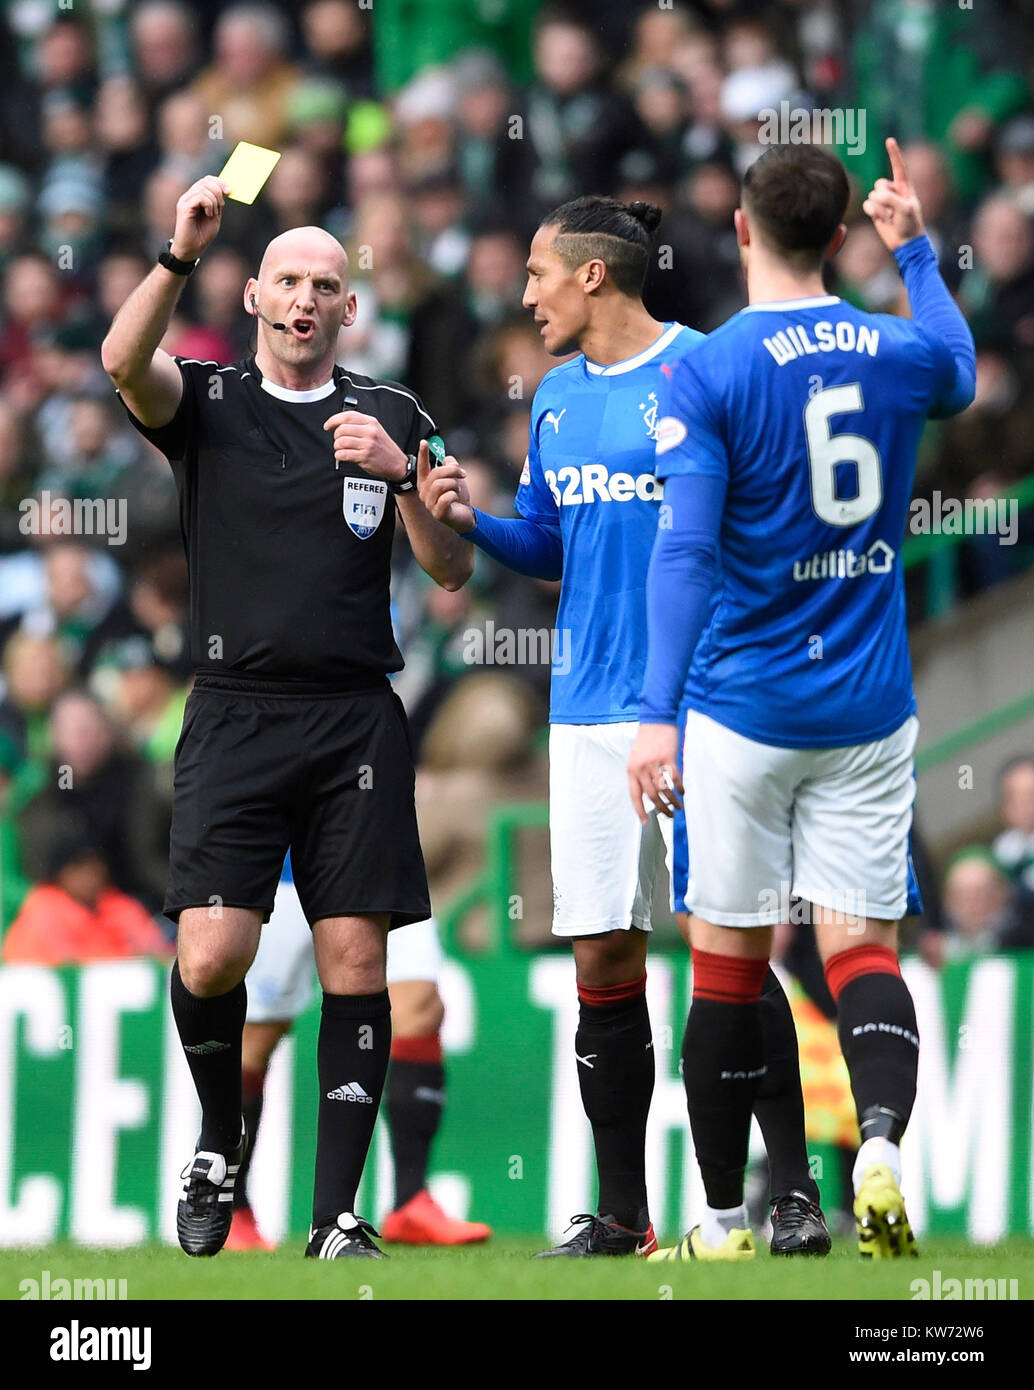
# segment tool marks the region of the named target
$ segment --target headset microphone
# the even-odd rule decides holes
[[[250,297],[251,306],[255,313],[262,321],[275,330],[287,332],[287,324],[272,322],[258,310],[255,296],[253,293]]]

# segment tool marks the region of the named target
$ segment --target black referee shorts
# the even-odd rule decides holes
[[[257,910],[268,920],[287,850],[291,848],[294,882],[309,923],[331,916],[389,914],[392,929],[430,917],[430,901],[414,806],[414,763],[404,707],[389,685],[345,694],[262,693],[229,677],[200,675],[188,698],[176,752],[169,881],[164,910],[174,921],[185,907],[237,906]]]

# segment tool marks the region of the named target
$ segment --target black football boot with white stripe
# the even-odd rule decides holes
[[[369,1222],[350,1213],[341,1213],[335,1222],[316,1228],[310,1228],[309,1241],[305,1251],[306,1258],[333,1259],[359,1257],[386,1259],[386,1255],[374,1242],[372,1238],[380,1235]]]
[[[247,1139],[242,1120],[241,1141],[235,1150],[225,1155],[210,1151],[196,1151],[192,1161],[179,1176],[185,1180],[177,1210],[177,1235],[182,1249],[190,1256],[213,1256],[223,1248],[230,1230],[235,1180],[245,1153]]]

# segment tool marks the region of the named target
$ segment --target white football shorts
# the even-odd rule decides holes
[[[594,935],[619,929],[652,930],[651,911],[655,888],[666,857],[670,860],[671,822],[648,803],[650,814],[645,826],[638,820],[629,795],[627,764],[638,730],[637,721],[588,725],[554,724],[549,727],[550,805],[549,816],[554,905],[553,934],[564,937]]]
[[[682,760],[686,818],[693,882],[693,912],[708,922],[733,927],[768,926],[786,920],[789,898],[795,897],[844,915],[848,923],[862,917],[896,921],[905,914],[908,885],[908,841],[915,790],[913,756],[919,721],[912,715],[893,734],[869,744],[829,749],[789,749],[756,742],[691,709],[688,714]]]
[[[258,951],[246,978],[248,998],[247,1022],[258,1023],[292,1020],[304,1012],[312,1000],[317,986],[311,933],[292,882],[281,882],[278,886],[272,915],[261,931]],[[438,982],[443,958],[435,919],[429,919],[389,931],[387,950],[387,984],[418,980]]]

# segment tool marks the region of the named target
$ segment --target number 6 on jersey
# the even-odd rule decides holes
[[[869,440],[859,434],[831,432],[829,423],[832,416],[861,410],[864,404],[859,383],[822,388],[809,401],[803,412],[809,459],[812,505],[818,518],[827,524],[839,527],[854,526],[866,520],[878,510],[883,500],[883,485],[880,454]],[[857,469],[857,496],[846,500],[837,497],[836,464],[854,461]]]

